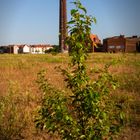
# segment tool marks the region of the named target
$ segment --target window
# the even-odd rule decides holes
[[[116,49],[124,49],[124,46],[116,46]]]
[[[114,49],[116,47],[114,46],[108,46],[109,49]]]
[[[45,48],[42,48],[42,52],[46,51],[45,50]]]
[[[121,46],[116,46],[116,49],[121,49]]]
[[[34,52],[34,48],[32,48],[32,52]]]

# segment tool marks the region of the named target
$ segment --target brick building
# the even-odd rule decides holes
[[[134,36],[130,37],[126,37],[123,35],[119,35],[121,36],[116,36],[109,38],[104,39],[103,42],[103,50],[106,52],[115,52],[113,53],[118,52],[134,52],[139,51],[140,43],[140,37]]]
[[[90,34],[90,39],[91,39],[93,44],[91,46],[90,52],[98,52],[102,50],[101,46],[102,48],[101,41],[97,35],[95,34]]]

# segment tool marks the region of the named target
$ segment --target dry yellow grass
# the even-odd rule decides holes
[[[64,77],[55,68],[58,66],[67,67],[69,60],[68,54],[59,54],[55,56],[50,54],[42,55],[12,55],[2,54],[0,57],[0,98],[9,94],[10,85],[15,90],[17,84],[18,90],[14,91],[17,97],[17,94],[19,99],[24,99],[17,104],[23,108],[22,112],[26,114],[25,120],[28,122],[21,132],[23,137],[28,140],[32,139],[36,140],[45,139],[51,139],[47,134],[43,132],[39,132],[35,129],[32,116],[34,117],[35,111],[39,104],[41,99],[41,94],[38,88],[36,81],[38,72],[43,69],[47,69],[47,73],[46,77],[47,77],[49,83],[53,85],[56,88],[63,89],[67,89],[64,81]],[[131,109],[127,109],[132,111],[133,116],[132,120],[132,124],[124,130],[124,134],[120,135],[120,139],[132,140],[136,140],[140,139],[140,131],[139,133],[140,126],[138,126],[140,121],[140,81],[139,83],[140,77],[140,54],[113,54],[98,53],[94,53],[90,54],[86,64],[89,71],[93,68],[97,68],[96,69],[104,67],[105,64],[112,62],[112,64],[109,70],[113,74],[117,77],[120,82],[120,88],[114,93],[121,97],[125,95],[134,101],[130,103]],[[14,87],[12,84],[10,83],[14,83]],[[15,97],[14,95],[13,99],[14,101]]]

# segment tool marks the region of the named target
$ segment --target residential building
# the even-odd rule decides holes
[[[13,53],[16,54],[22,53],[26,54],[30,53],[30,45],[25,45],[27,44],[23,45],[13,45]]]
[[[53,48],[50,44],[46,45],[31,45],[31,54],[45,54],[45,50],[46,51]]]
[[[54,47],[48,44],[46,45],[29,45],[25,44],[23,45],[12,45],[4,46],[0,46],[0,53],[8,53],[19,54],[23,53],[24,54],[30,54],[28,53],[35,54],[44,54],[45,52],[46,51],[53,48]]]

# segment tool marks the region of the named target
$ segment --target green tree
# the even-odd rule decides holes
[[[106,65],[104,69],[99,72],[97,80],[92,81],[88,75],[85,63],[88,56],[88,50],[91,44],[90,35],[92,22],[96,22],[96,19],[91,16],[87,16],[87,12],[85,8],[81,4],[80,0],[76,0],[72,3],[77,7],[71,10],[71,15],[72,17],[70,22],[68,22],[68,27],[70,35],[66,38],[66,43],[70,48],[71,63],[70,68],[66,69],[61,69],[65,77],[65,81],[67,82],[67,87],[73,92],[70,96],[64,92],[58,90],[48,83],[43,70],[38,75],[38,83],[41,90],[43,91],[44,95],[42,102],[42,105],[38,112],[39,114],[36,118],[35,122],[37,127],[41,129],[46,129],[49,133],[53,133],[57,132],[61,139],[70,140],[94,140],[111,139],[114,134],[119,131],[124,122],[123,104],[120,105],[112,100],[110,94],[111,91],[116,88],[117,83],[115,79],[108,71],[109,65]]]

